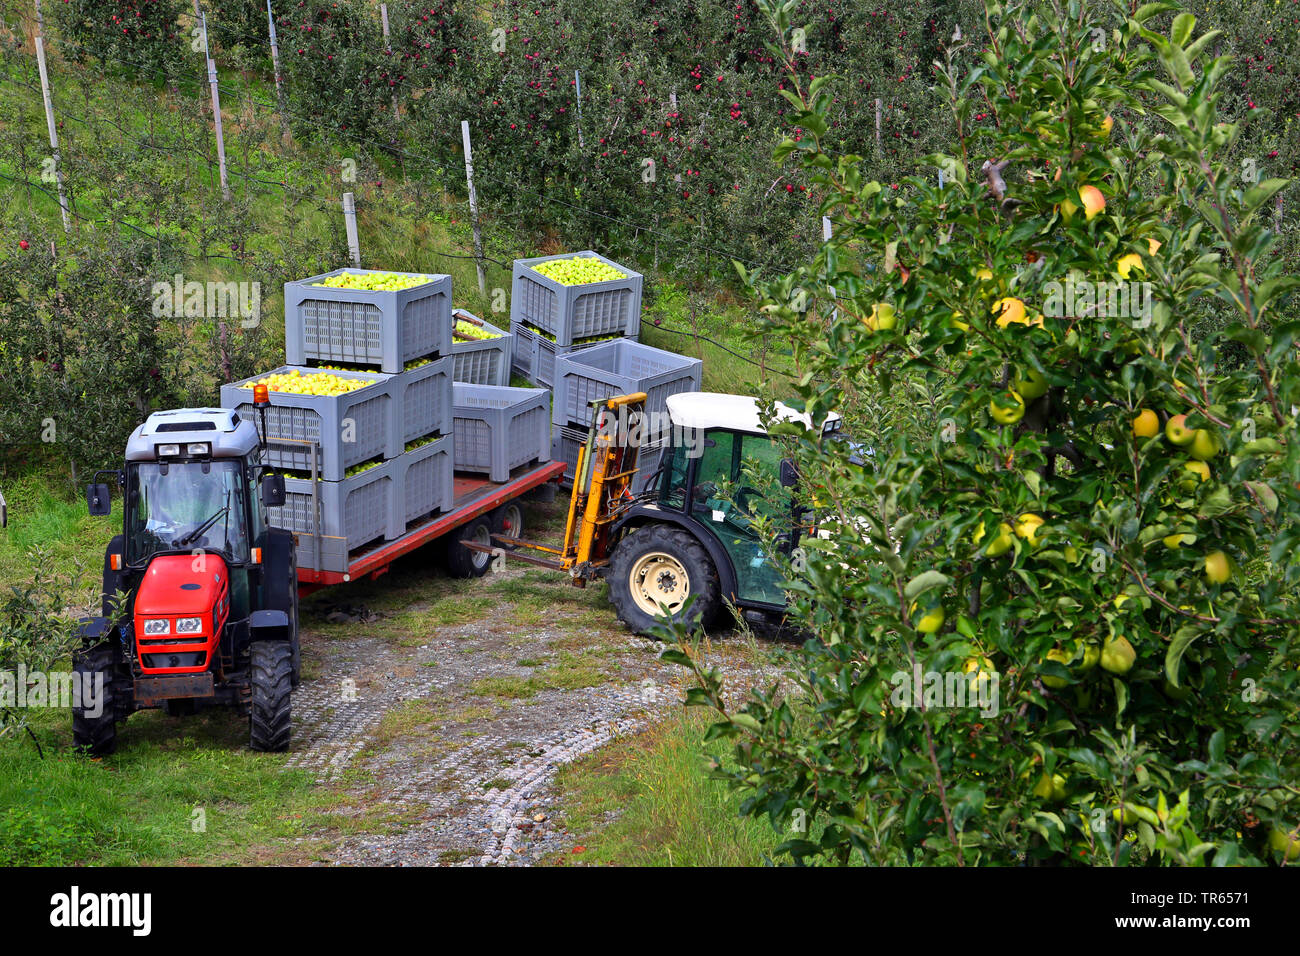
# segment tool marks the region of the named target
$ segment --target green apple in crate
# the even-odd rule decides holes
[[[623,272],[597,259],[583,256],[577,256],[570,258],[550,260],[533,266],[533,270],[564,285],[571,286],[627,278]]]

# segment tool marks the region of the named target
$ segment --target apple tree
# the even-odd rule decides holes
[[[891,188],[862,175],[863,159],[826,148],[827,80],[796,78],[791,121],[806,134],[779,147],[818,189],[834,233],[812,260],[786,276],[744,275],[762,305],[757,333],[785,337],[802,378],[792,398],[820,422],[831,409],[847,410],[846,429],[875,453],[868,468],[849,462],[850,446],[795,433],[803,500],[816,506],[820,533],[806,537],[790,568],[791,616],[809,638],[788,655],[786,678],[733,707],[716,674],[688,643],[670,652],[699,678],[688,699],[721,714],[711,733],[734,738],[736,762],[715,770],[744,793],[743,813],[770,817],[794,860],[932,863],[1259,864],[1300,858],[1298,770],[1300,458],[1295,425],[1300,393],[1293,287],[1272,251],[1271,202],[1285,181],[1245,182],[1224,158],[1244,129],[1215,115],[1228,59],[1212,57],[1216,36],[1168,3],[1098,5],[1044,1],[1008,9],[990,0],[982,27],[948,43],[935,72],[950,115],[951,146]],[[765,4],[789,60],[790,3]]]

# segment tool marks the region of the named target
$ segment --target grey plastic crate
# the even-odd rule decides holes
[[[405,529],[394,520],[399,470],[395,460],[389,460],[340,481],[316,481],[316,502],[322,546],[322,560],[332,555],[334,563],[342,555],[343,565],[330,567],[321,566],[321,570],[344,571],[348,553],[377,539],[398,537]],[[310,478],[285,477],[285,505],[268,509],[268,521],[272,527],[287,529],[313,541],[318,524],[313,514],[313,483]],[[299,557],[300,566],[310,567]]]
[[[488,474],[492,482],[506,482],[514,468],[537,461],[544,462],[550,460],[551,447],[549,413],[550,393],[544,389],[485,386],[457,383],[453,386],[455,416],[453,431],[455,446],[455,470]]]
[[[393,496],[393,504],[397,510],[393,520],[395,525],[405,529],[413,523],[437,513],[450,511],[454,506],[453,437],[446,436],[404,453],[392,462],[401,492]]]
[[[373,270],[341,269],[284,285],[284,302],[287,362],[292,365],[331,364],[375,366],[381,371],[394,374],[403,371],[406,362],[436,354],[445,356],[451,353],[452,280],[448,275],[430,275],[428,282],[402,291],[375,291],[322,287],[315,284],[342,273],[362,274]]]
[[[513,370],[534,384],[546,388],[551,388],[555,380],[555,368],[557,355],[567,354],[601,344],[610,339],[581,341],[567,347],[558,346],[522,324],[512,322],[511,329],[514,337]]]
[[[281,392],[269,392],[271,405],[266,412],[267,463],[277,468],[308,473],[312,471],[311,450],[308,444],[279,444],[275,442],[317,442],[319,449],[318,472],[325,481],[341,481],[349,467],[377,456],[394,457],[401,453],[402,443],[396,435],[397,410],[394,376],[380,373],[331,371],[336,376],[369,380],[372,384],[353,392],[331,397]],[[261,418],[252,403],[252,383],[270,375],[291,372],[294,366],[283,366],[272,371],[221,387],[221,407],[233,409],[261,427]],[[304,375],[318,373],[312,369],[299,369]]]
[[[578,429],[565,426],[553,425],[551,453],[552,460],[565,462],[566,466],[563,476],[566,482],[573,483],[579,448],[587,441],[588,429]],[[647,483],[658,468],[664,450],[669,447],[669,436],[665,434],[648,442],[643,441],[638,457],[638,475],[632,489],[638,493],[645,490]]]
[[[557,356],[556,377],[554,384],[553,424],[583,427],[589,426],[592,412],[589,402],[615,395],[646,392],[645,412],[667,421],[666,397],[680,392],[700,390],[702,380],[702,360],[662,350],[627,339],[619,339],[576,352]]]
[[[407,442],[436,433],[450,435],[452,427],[452,380],[453,356],[449,355],[423,366],[392,376],[394,421],[392,426],[398,436],[399,446],[393,453],[399,455]]]
[[[485,331],[496,334],[496,338],[481,340],[460,341],[453,339],[451,350],[454,357],[453,381],[484,385],[509,385],[514,337],[513,332],[506,332],[462,309],[453,309],[453,322],[459,318],[466,318],[483,327]]]
[[[315,560],[320,570],[347,571],[350,554],[380,539],[391,540],[401,536],[413,524],[454,507],[454,481],[451,436],[442,437],[340,481],[318,481],[316,490],[319,521],[319,558],[317,554],[317,525],[312,512],[312,481],[308,478],[286,477],[286,501],[283,507],[267,509],[270,525],[290,530],[298,535],[297,551],[299,567],[312,567]]]
[[[551,334],[557,346],[566,347],[581,339],[601,335],[619,334],[634,337],[639,333],[643,278],[641,274],[587,249],[582,252],[514,260],[512,281],[511,319]],[[566,286],[535,271],[533,267],[543,262],[576,257],[595,258],[623,272],[626,278],[573,286]]]

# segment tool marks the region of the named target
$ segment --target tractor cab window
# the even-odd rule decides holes
[[[782,508],[771,497],[780,495],[776,483],[783,451],[780,445],[769,436],[711,430],[708,434],[697,468],[693,490],[692,510],[712,515],[722,513],[724,521],[739,531],[748,532],[753,518],[761,515],[776,518],[782,514]]]
[[[128,476],[126,519],[126,561],[137,566],[159,551],[205,551],[219,553],[237,564],[249,559],[247,487],[239,462],[232,461],[144,463],[131,466]]]
[[[709,431],[697,465],[690,506],[692,514],[713,532],[729,554],[736,573],[739,596],[743,599],[779,604],[786,600],[776,566],[765,553],[765,546],[752,526],[754,518],[765,517],[772,521],[771,529],[779,535],[788,533],[791,511],[786,491],[778,486],[780,462],[784,455],[783,447],[770,436],[720,431]]]

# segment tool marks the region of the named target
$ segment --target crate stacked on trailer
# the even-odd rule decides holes
[[[453,382],[489,386],[509,386],[515,334],[503,330],[464,309],[453,308],[454,321],[452,351],[454,365]]]
[[[253,385],[267,384],[271,403],[266,415],[267,462],[286,473],[286,503],[268,514],[271,525],[299,533],[299,566],[331,571],[346,570],[350,554],[376,540],[400,537],[411,525],[453,507],[452,418],[452,293],[450,276],[344,269],[285,284],[286,367],[221,387],[222,404],[258,421],[252,410]]]
[[[487,474],[492,482],[507,482],[515,471],[551,460],[550,392],[545,389],[482,385],[456,382],[453,386],[453,414],[454,462],[456,471]]]
[[[590,426],[592,401],[622,394],[645,393],[644,418],[638,433],[642,449],[639,470],[648,477],[657,467],[658,456],[670,438],[666,397],[675,393],[700,390],[702,386],[702,360],[652,347],[629,339],[618,339],[557,357],[552,413],[552,459],[566,461],[566,478],[573,479],[579,448],[586,440]]]
[[[643,276],[590,250],[575,253],[515,260],[512,274],[511,331],[514,336],[513,370],[537,386],[553,387],[558,358],[616,338],[636,339],[639,334]]]

